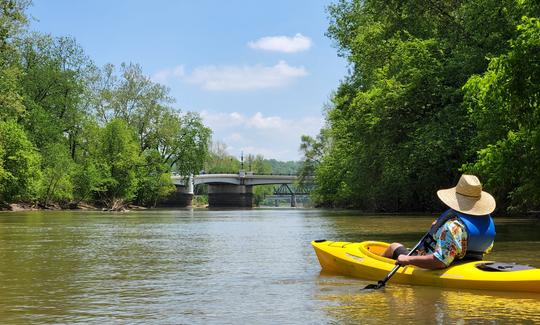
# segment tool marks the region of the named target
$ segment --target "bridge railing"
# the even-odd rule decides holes
[[[248,171],[244,171],[245,175],[253,175],[272,176],[299,176],[299,174],[291,173],[261,173]],[[218,174],[241,174],[241,172],[237,171],[222,171],[220,172],[200,172],[199,175]]]

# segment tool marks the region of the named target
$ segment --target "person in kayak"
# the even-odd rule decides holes
[[[495,237],[495,227],[490,214],[495,210],[496,202],[492,195],[482,190],[482,186],[478,178],[473,175],[462,175],[455,187],[437,191],[437,197],[450,208],[440,215],[433,223],[426,238],[417,253],[408,256],[409,251],[400,243],[392,243],[381,256],[396,259],[396,264],[403,265],[413,265],[428,269],[442,269],[448,267],[454,260],[465,259],[482,259],[483,255],[490,251]]]

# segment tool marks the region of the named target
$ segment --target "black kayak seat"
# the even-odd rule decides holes
[[[535,268],[529,265],[524,265],[513,263],[487,262],[489,263],[480,263],[476,265],[477,268],[484,271],[497,272],[505,272],[518,271],[535,269]]]

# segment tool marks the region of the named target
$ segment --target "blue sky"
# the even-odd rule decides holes
[[[245,154],[262,154],[265,158],[283,160],[297,160],[302,157],[298,150],[301,134],[316,135],[323,124],[323,108],[347,70],[345,60],[339,58],[331,40],[324,35],[328,25],[326,8],[331,1],[193,1],[111,1],[35,0],[29,12],[35,19],[31,24],[31,29],[57,36],[73,36],[97,65],[111,63],[118,66],[123,62],[133,62],[141,65],[145,73],[155,81],[167,85],[176,101],[175,106],[183,111],[199,111],[207,126],[213,129],[213,140],[225,143],[229,153],[239,157],[242,150]]]

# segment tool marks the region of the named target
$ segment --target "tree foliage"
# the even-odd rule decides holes
[[[129,128],[127,124],[124,120],[118,118],[112,120],[104,127],[99,141],[100,145],[98,153],[100,168],[104,173],[103,183],[101,185],[104,190],[100,193],[102,199],[106,205],[113,208],[117,208],[122,206],[125,200],[128,201],[134,198],[136,191],[138,179],[136,174],[137,166],[141,165],[141,159],[137,142],[133,130]]]
[[[241,167],[239,159],[230,154],[227,150],[226,144],[222,142],[217,141],[212,143],[210,148],[208,157],[204,164],[204,173],[238,173]]]
[[[30,4],[28,0],[1,0],[0,5],[0,200],[9,202],[21,200],[29,200],[41,204],[95,201],[114,208],[134,200],[143,204],[153,205],[171,191],[171,171],[187,175],[201,170],[207,154],[211,132],[196,113],[183,112],[171,106],[174,102],[165,86],[154,82],[144,75],[139,64],[123,63],[118,73],[112,64],[98,69],[73,38],[24,32],[27,21],[25,11]]]
[[[13,121],[4,122],[0,121],[0,201],[11,202],[18,200],[30,200],[34,199],[38,191],[41,173],[40,168],[40,161],[41,157],[34,146],[27,138],[23,128]]]
[[[67,146],[61,143],[55,143],[42,150],[43,163],[42,164],[42,177],[39,195],[39,199],[45,206],[52,201],[55,202],[65,203],[71,201],[73,198],[73,189],[72,176],[75,165],[69,154]]]
[[[508,40],[519,40],[518,25],[523,15],[530,13],[538,14],[538,5],[529,1],[514,2],[509,0],[463,1],[436,2],[424,0],[397,1],[349,1],[341,0],[329,7],[330,23],[328,34],[335,42],[339,54],[348,60],[351,72],[339,86],[331,101],[331,106],[326,112],[327,128],[322,131],[318,139],[304,138],[301,146],[305,154],[304,171],[315,170],[317,184],[316,197],[320,204],[357,207],[361,209],[383,211],[431,210],[439,206],[435,194],[436,189],[455,184],[462,166],[474,162],[477,157],[476,152],[506,136],[504,114],[494,115],[471,114],[472,110],[464,99],[465,92],[471,90],[470,98],[474,98],[474,85],[463,88],[470,78],[476,78],[494,64],[489,58],[496,58],[508,52],[513,43]],[[523,104],[530,101],[528,92],[537,93],[537,79],[518,78],[514,100]],[[515,184],[503,190],[488,178],[485,188],[505,196]],[[531,61],[538,61],[538,53],[530,49],[528,54]],[[522,114],[514,122],[522,123],[527,116]],[[502,118],[503,125],[492,124]],[[494,131],[482,131],[481,125]],[[483,119],[491,119],[488,123],[478,122]]]
[[[494,189],[498,198],[511,209],[520,211],[534,209],[540,206],[540,20],[536,18],[523,17],[522,22],[518,27],[519,37],[510,41],[510,50],[492,59],[486,72],[470,78],[465,87],[470,115],[478,130],[475,139],[481,149],[475,162],[468,165],[465,169],[483,176],[488,186]]]

